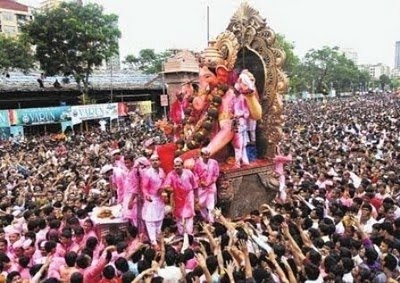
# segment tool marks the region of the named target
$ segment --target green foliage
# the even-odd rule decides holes
[[[42,69],[49,75],[61,74],[64,75],[73,75],[78,84],[83,83],[84,88],[82,92],[87,92],[89,76],[93,71],[94,67],[102,65],[104,61],[110,59],[113,55],[118,54],[118,40],[121,34],[117,26],[118,17],[113,14],[104,14],[102,7],[96,4],[90,4],[83,6],[77,3],[61,3],[59,7],[34,14],[34,20],[28,23],[23,27],[23,31],[31,43],[36,45],[36,57],[40,64]]]
[[[390,86],[391,82],[391,80],[386,74],[382,74],[379,78],[379,83],[381,87],[382,90],[385,90],[386,86]]]
[[[400,87],[400,78],[392,78],[390,84],[390,88],[395,91],[399,89]]]
[[[153,49],[141,49],[137,57],[131,54],[125,57],[124,64],[129,65],[131,69],[141,71],[146,74],[156,74],[162,71],[162,67],[164,62],[167,58],[171,56],[172,52],[168,50],[160,53],[156,53]]]
[[[276,34],[276,45],[282,49],[285,53],[286,57],[285,62],[283,69],[289,78],[289,92],[294,93],[299,93],[301,89],[304,89],[306,83],[303,76],[301,75],[301,71],[302,67],[301,64],[300,59],[294,52],[294,43],[288,41],[283,34]]]
[[[368,73],[364,71],[360,71],[357,67],[354,62],[346,58],[344,54],[340,52],[337,47],[326,47],[326,46],[318,50],[311,49],[305,56],[303,63],[303,70],[302,75],[304,76],[305,80],[309,82],[308,89],[311,92],[318,92],[327,93],[327,91],[331,86],[339,92],[352,91],[358,90],[360,84],[364,85],[368,83],[370,79]]]
[[[1,34],[0,35],[0,70],[3,72],[7,72],[14,69],[18,69],[26,72],[33,67],[33,58],[32,51],[28,43],[27,43],[22,36],[17,38],[13,37],[7,37]]]
[[[290,42],[286,40],[285,36],[281,34],[277,34],[276,37],[276,44],[284,51],[286,56],[285,63],[283,68],[286,73],[290,76],[295,72],[298,67],[300,63],[300,59],[299,58],[294,52],[294,48],[295,46],[293,42]]]

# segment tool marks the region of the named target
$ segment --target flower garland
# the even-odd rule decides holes
[[[180,138],[176,142],[177,149],[174,156],[179,156],[187,151],[206,146],[210,141],[210,135],[214,126],[214,122],[218,120],[219,111],[218,109],[222,102],[222,98],[230,87],[224,83],[216,87],[211,91],[197,94],[200,96],[205,95],[207,100],[206,104],[200,114],[194,111],[193,104],[194,97],[190,97],[187,99],[188,105],[184,112],[185,117],[183,121],[183,130],[180,134]]]

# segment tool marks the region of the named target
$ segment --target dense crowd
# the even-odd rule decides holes
[[[202,151],[192,170],[184,169],[182,160],[175,158],[172,172],[163,172],[157,152],[157,144],[167,143],[167,139],[151,122],[138,115],[132,117],[126,124],[122,123],[116,132],[95,130],[55,139],[48,135],[9,140],[1,143],[0,232],[0,282],[291,282],[398,282],[400,278],[400,174],[398,169],[400,158],[399,114],[400,100],[392,95],[380,96],[371,95],[341,99],[337,98],[326,101],[299,101],[285,103],[284,137],[279,147],[282,155],[289,156],[291,160],[280,173],[284,184],[274,203],[266,203],[238,220],[223,215],[215,205],[217,167],[206,151]],[[93,210],[119,204],[130,222],[127,228],[101,237],[96,229]],[[128,181],[136,187],[125,196],[124,187]],[[188,196],[182,200],[179,195]]]

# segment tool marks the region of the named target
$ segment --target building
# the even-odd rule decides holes
[[[57,7],[62,1],[63,3],[63,0],[45,0],[40,3],[40,8],[41,10],[50,9]]]
[[[361,68],[359,69],[367,70],[372,78],[377,79],[379,79],[381,75],[387,75],[389,78],[392,74],[390,67],[382,64],[383,63],[378,63],[380,64],[370,65],[364,65],[358,66]]]
[[[49,9],[57,7],[60,3],[65,2],[76,2],[81,4],[86,4],[90,2],[91,1],[85,0],[45,0],[40,3],[40,9],[44,10],[45,9]]]
[[[130,110],[136,109],[145,105],[154,116],[162,117],[162,111],[160,95],[163,94],[163,83],[160,76],[154,75],[149,75],[133,72],[115,72],[112,78],[108,72],[100,73],[95,73],[89,78],[90,86],[88,94],[85,100],[80,89],[72,77],[68,77],[67,82],[65,77],[61,76],[47,77],[43,80],[44,88],[40,88],[37,81],[38,73],[33,73],[25,74],[18,72],[10,72],[10,78],[5,78],[0,84],[0,109],[13,109],[26,108],[49,107],[64,105],[69,106],[82,104],[84,99],[86,104],[94,104],[114,102],[124,102]],[[61,87],[56,88],[53,84],[56,79],[61,83]]]
[[[392,69],[391,77],[394,78],[400,78],[400,68],[396,68]]]
[[[27,21],[32,20],[32,15],[31,11],[29,7],[13,0],[0,0],[0,33],[4,34],[8,36],[17,36],[20,32],[20,27]]]
[[[394,69],[400,70],[400,41],[397,41],[395,45],[395,62]]]
[[[345,48],[341,49],[341,50],[347,59],[351,60],[352,61],[357,65],[358,61],[358,54],[354,49],[348,48]]]
[[[192,81],[193,82],[198,79],[199,68],[198,61],[194,53],[188,50],[175,50],[174,53],[175,53],[172,57],[168,58],[163,67],[163,78],[167,86],[167,90],[170,99],[170,103],[173,103],[176,98],[174,94],[179,90],[184,82]]]

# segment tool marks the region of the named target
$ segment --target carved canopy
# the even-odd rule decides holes
[[[258,124],[257,136],[258,136],[257,146],[260,156],[267,158],[273,158],[275,154],[275,149],[281,138],[283,118],[282,114],[283,110],[282,97],[287,88],[288,80],[282,69],[285,59],[285,52],[275,44],[275,32],[266,24],[266,20],[262,18],[258,11],[251,7],[247,3],[243,3],[235,13],[231,19],[230,23],[227,28],[227,32],[232,32],[235,36],[239,45],[235,66],[238,70],[247,69],[256,77],[256,86],[258,91],[263,112],[262,120]]]

